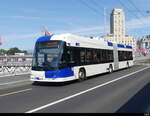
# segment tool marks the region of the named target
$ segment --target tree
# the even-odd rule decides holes
[[[22,50],[22,54],[23,53],[27,54],[28,52],[26,50]]]
[[[15,53],[21,53],[21,49],[20,51],[17,47],[13,47],[15,48],[10,48],[7,52],[8,55],[15,55]]]
[[[6,54],[7,52],[7,50],[1,49],[0,49],[0,54]]]
[[[14,53],[23,53],[27,54],[28,52],[25,50],[20,50],[19,48],[15,47],[14,48],[10,48],[9,50],[0,49],[0,54],[14,55],[16,54]]]

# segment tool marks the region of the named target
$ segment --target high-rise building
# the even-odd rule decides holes
[[[116,35],[124,35],[125,33],[125,18],[124,14],[123,9],[120,9],[116,8],[115,10],[114,8],[111,14],[110,21],[111,26],[110,24],[111,27],[110,28],[110,33]]]
[[[105,39],[106,41],[115,42],[119,44],[129,45],[135,47],[136,47],[136,41],[133,36],[131,36],[127,34],[126,35],[125,28],[125,14],[123,10],[123,9],[118,8],[114,8],[112,11],[110,18],[110,34],[107,34],[105,37]]]

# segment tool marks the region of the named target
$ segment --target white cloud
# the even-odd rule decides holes
[[[83,27],[82,29],[82,27],[74,29],[68,30],[55,30],[51,31],[53,30],[50,31],[55,34],[68,33],[72,33],[82,35],[90,35],[99,34],[103,35],[104,33],[104,26],[94,26],[92,27]],[[145,17],[143,18],[139,19],[141,20],[137,19],[133,19],[129,21],[127,21],[126,25],[127,31],[133,31],[135,29],[140,29],[148,27],[150,27],[150,17]],[[6,35],[4,38],[7,40],[17,40],[22,39],[33,38],[37,38],[43,34],[41,33],[36,33],[34,34],[20,34]],[[106,27],[106,32],[109,33],[109,26]],[[16,18],[26,18],[21,16],[20,16],[16,16]]]
[[[30,16],[11,16],[11,18],[18,19],[30,19],[28,20],[33,19],[42,19],[40,17]]]
[[[66,33],[70,33],[82,35],[92,35],[96,34],[94,35],[98,34],[100,37],[100,33],[101,35],[104,34],[104,26],[92,26],[94,27],[82,28],[75,29],[69,30],[59,30],[51,31],[51,33],[56,34]],[[42,36],[42,31],[41,33],[29,34],[19,34],[5,35],[3,36],[5,41],[6,39],[7,41],[10,40],[18,40],[27,39],[31,39],[35,38],[36,39],[41,36]],[[108,28],[107,26],[107,30],[108,32]]]
[[[4,40],[16,40],[27,39],[30,38],[28,39],[35,38],[41,36],[41,33],[37,33],[35,34],[16,34],[3,36]]]
[[[68,30],[55,30],[51,31],[52,33],[57,34],[66,33],[70,33],[82,35],[92,35],[96,34],[94,35],[98,34],[100,36],[104,34],[104,26],[95,26],[91,27],[83,27],[82,29],[82,27],[74,29]],[[145,17],[143,18],[139,19],[141,20],[137,19],[133,19],[129,21],[126,22],[126,25],[127,31],[132,31],[136,29],[140,29],[148,27],[150,27],[150,17]],[[36,33],[34,34],[18,34],[8,35],[4,36],[4,39],[7,40],[15,40],[24,39],[31,38],[35,38],[35,39],[42,35],[42,33]],[[14,18],[25,18],[27,17],[21,16],[14,16]],[[106,32],[109,33],[109,26],[106,27]],[[30,18],[32,18],[31,16]]]
[[[104,34],[104,26],[95,26],[91,27],[86,27],[80,28],[82,27],[78,28],[75,29],[62,31],[63,30],[59,31],[56,31],[56,33],[71,33],[85,35],[89,35],[93,34],[91,35],[96,34]],[[106,30],[106,32],[109,32],[109,28],[107,25]]]
[[[31,16],[25,16],[17,15],[19,16],[15,15],[13,16],[0,16],[0,18],[4,18],[13,19],[23,19],[27,20],[25,19],[30,20],[37,20],[41,19],[41,17]]]
[[[150,27],[150,17],[142,17],[144,18],[137,19],[133,19],[127,22],[126,25],[127,30],[130,31],[136,29],[140,29],[148,27]]]

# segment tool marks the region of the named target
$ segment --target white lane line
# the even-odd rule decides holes
[[[129,74],[121,77],[113,80],[100,85],[94,87],[84,91],[78,93],[67,97],[61,99],[48,104],[37,108],[26,112],[24,113],[33,113],[43,109],[51,106],[59,103],[70,99],[80,95],[91,91],[104,86],[117,81],[130,76],[142,71],[147,69],[150,68],[150,67],[146,67],[146,68],[140,70]]]
[[[0,78],[10,77],[14,76],[18,76],[30,74],[31,73],[19,73],[21,74],[16,74],[4,75],[0,76]]]
[[[28,81],[31,79],[27,79],[23,80],[17,81],[5,83],[0,83],[0,86],[5,85],[14,84],[23,82]]]

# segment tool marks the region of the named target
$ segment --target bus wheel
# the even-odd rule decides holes
[[[79,82],[86,80],[86,74],[84,69],[80,69],[79,73],[78,74],[79,80],[78,78]]]
[[[129,62],[127,62],[127,68],[131,67],[129,66]]]
[[[113,71],[113,66],[111,64],[109,67],[109,73],[112,73]]]
[[[35,81],[31,84],[34,85],[39,85],[41,83],[36,81]]]

